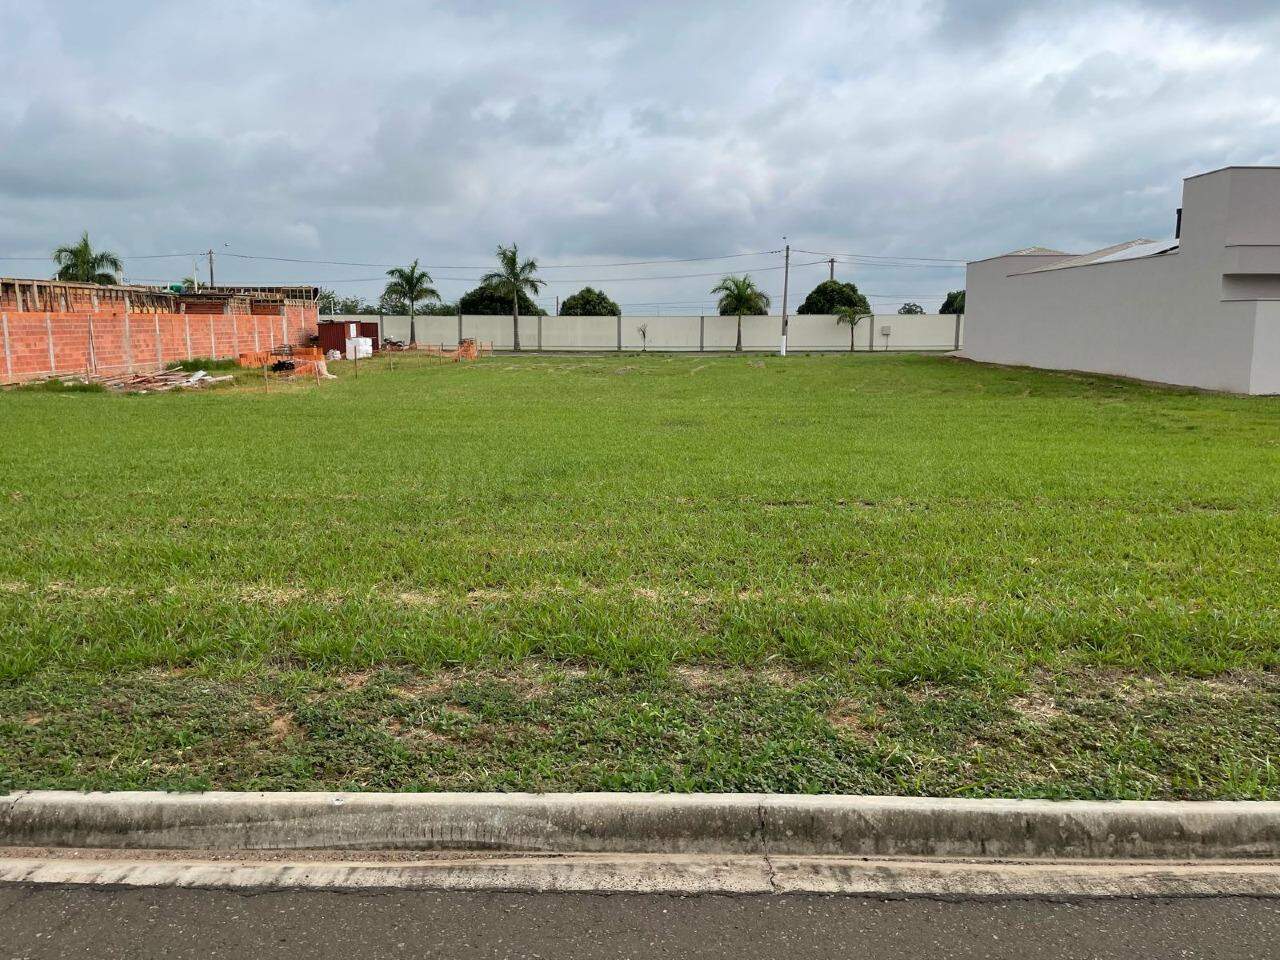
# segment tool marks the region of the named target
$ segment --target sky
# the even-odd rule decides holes
[[[492,265],[495,245],[514,242],[543,266],[545,306],[587,284],[602,288],[631,313],[713,313],[712,287],[722,273],[747,271],[781,307],[783,244],[793,245],[790,306],[829,274],[828,258],[885,313],[909,299],[931,309],[964,279],[956,263],[1039,243],[1077,253],[1132,238],[1171,236],[1184,177],[1228,164],[1280,164],[1280,5],[1272,0],[1074,0],[898,0],[884,3],[543,0],[539,3],[387,0],[220,0],[216,3],[54,0],[0,0],[0,276],[48,276],[48,252],[88,230],[93,244],[121,253],[130,282],[171,282],[193,273],[192,253],[213,248],[219,283],[313,283],[376,300],[386,267],[419,258],[451,301]]]

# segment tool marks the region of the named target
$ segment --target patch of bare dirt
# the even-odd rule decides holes
[[[253,701],[254,709],[265,717],[270,717],[268,725],[270,733],[270,739],[274,742],[281,742],[298,733],[298,729],[291,711],[282,704],[275,701],[258,698]]]
[[[842,701],[828,713],[827,719],[840,736],[866,744],[873,741],[880,711],[865,704],[861,704],[850,701]]]
[[[1026,695],[1015,697],[1008,701],[1009,708],[1023,718],[1032,722],[1042,724],[1051,722],[1065,715],[1065,711],[1058,706],[1051,694],[1039,692],[1033,692]]]

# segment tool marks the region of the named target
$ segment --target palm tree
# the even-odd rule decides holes
[[[771,302],[770,297],[758,288],[748,275],[738,276],[726,275],[710,292],[714,294],[722,294],[718,302],[718,309],[721,316],[737,315],[737,334],[735,352],[742,352],[742,315],[767,315]]]
[[[518,245],[513,243],[509,248],[499,244],[496,255],[501,269],[488,273],[481,278],[481,285],[492,287],[503,295],[511,298],[512,304],[513,338],[514,351],[520,351],[519,326],[519,298],[522,293],[536,294],[546,283],[535,276],[538,267],[536,259],[519,260]]]
[[[387,270],[387,276],[391,278],[385,288],[383,295],[384,301],[397,300],[407,305],[410,320],[409,345],[416,346],[416,332],[415,315],[417,303],[440,299],[439,292],[431,285],[431,277],[427,271],[419,267],[419,260],[415,259],[409,267],[398,267]]]
[[[77,244],[58,247],[51,256],[58,266],[55,280],[111,285],[119,283],[118,275],[124,270],[119,255],[109,251],[95,252],[91,246],[87,230]]]
[[[863,318],[872,316],[868,311],[846,305],[841,305],[834,310],[837,324],[848,324],[850,328],[850,352],[854,351],[855,347],[854,336],[855,327]]]

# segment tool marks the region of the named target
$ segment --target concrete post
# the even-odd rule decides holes
[[[458,332],[457,336],[458,340],[458,345],[460,345],[463,339],[463,319],[460,313],[457,318],[457,326]]]
[[[12,381],[13,377],[12,368],[12,361],[7,313],[0,313],[0,331],[3,337],[3,348],[6,372],[6,381]]]
[[[955,327],[954,350],[959,351],[961,344],[961,322],[962,314],[958,313],[955,316]]]
[[[231,315],[233,343],[232,348],[232,357],[238,356],[240,352],[239,347],[238,320],[234,311]]]
[[[254,351],[259,352],[260,350],[260,340],[259,321],[257,316],[253,316]]]
[[[123,336],[126,365],[126,372],[132,374],[134,369],[132,347],[131,343],[130,312],[130,299],[127,293],[123,297],[124,312],[123,319]]]
[[[216,346],[215,327],[215,323],[211,316],[210,321],[210,340],[211,344],[210,359],[216,359],[218,355]],[[231,314],[231,300],[224,301],[223,314],[224,317]]]
[[[51,321],[51,314],[46,311],[45,321],[49,362],[51,375],[56,372],[55,349]]]
[[[184,313],[184,324],[186,348],[187,359],[190,360],[192,356],[191,337],[190,330],[189,315]]]
[[[705,352],[705,315],[700,315],[699,320],[699,352]]]
[[[156,355],[156,363],[158,369],[163,369],[163,349],[159,317],[158,312],[154,316],[155,349]]]
[[[24,302],[20,283],[15,282],[14,287],[16,302],[16,307],[18,312],[24,312]]]
[[[93,313],[88,314],[88,361],[91,372],[96,375],[97,371],[96,352],[94,340],[94,336]]]
[[[537,318],[537,349],[539,353],[543,350],[543,318],[540,313]]]
[[[617,351],[621,352],[623,347],[622,332],[622,319],[619,314],[616,319],[616,335]]]

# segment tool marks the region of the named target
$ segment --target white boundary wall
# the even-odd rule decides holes
[[[521,317],[519,322],[521,349],[532,351],[638,351],[643,346],[639,326],[647,327],[647,349],[654,351],[732,351],[735,345],[737,318],[714,315],[669,316],[625,315],[621,318],[610,316],[576,317],[565,316]],[[865,318],[854,330],[856,351],[872,350],[869,340],[874,336],[874,350],[950,351],[963,344],[963,317],[935,314],[904,315],[896,314],[876,315],[870,324]],[[460,336],[493,343],[495,350],[512,350],[513,332],[510,316],[415,317],[418,343],[455,346]],[[788,349],[792,351],[849,351],[850,331],[829,315],[794,315],[789,318]],[[742,317],[743,350],[755,352],[774,352],[780,347],[781,319],[780,315]],[[410,334],[408,316],[384,316],[383,337],[407,341]],[[378,318],[338,316],[332,319],[370,321]]]
[[[1010,255],[969,263],[966,286],[968,335],[964,355],[982,361],[1113,374],[1153,381],[1253,394],[1280,393],[1280,168],[1229,168],[1187,179],[1184,186],[1181,245],[1175,254],[1041,270],[1068,258],[1062,256]]]

